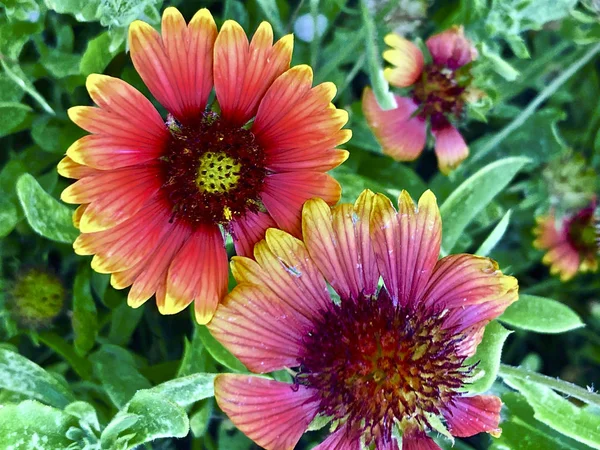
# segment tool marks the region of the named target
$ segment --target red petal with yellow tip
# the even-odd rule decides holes
[[[231,228],[231,232],[234,242],[236,253],[239,256],[243,256],[252,257],[254,245],[259,241],[264,238],[267,229],[277,226],[273,219],[269,214],[261,212],[249,212],[243,218],[235,219],[230,223]]]
[[[215,397],[219,406],[228,416],[236,427],[258,444],[267,450],[292,450],[316,414],[318,402],[313,399],[314,392],[302,386],[294,388],[289,384],[253,376],[226,374],[216,376],[215,383]]]
[[[410,86],[416,82],[420,77],[422,73],[424,65],[424,58],[422,52],[416,45],[396,34],[390,34],[385,37],[385,43],[391,47],[391,48],[383,52],[383,58],[387,61],[391,63],[393,67],[385,69],[384,76],[393,86],[401,88]]]
[[[468,147],[462,136],[455,127],[449,125],[440,129],[433,128],[432,133],[435,137],[436,141],[435,146],[435,151],[438,161],[438,165],[441,172],[446,175],[459,166],[462,161],[468,157],[469,153]]]

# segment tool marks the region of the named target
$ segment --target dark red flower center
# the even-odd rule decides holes
[[[593,207],[589,207],[584,209],[567,221],[567,237],[570,243],[579,253],[582,258],[586,259],[590,258],[595,259],[599,249],[598,242],[599,238],[597,225]]]
[[[468,68],[455,70],[433,64],[429,64],[424,67],[422,77],[414,84],[413,97],[416,103],[420,105],[419,116],[424,119],[430,119],[433,127],[438,122],[447,123],[446,115],[450,115],[456,118],[460,118],[464,110],[466,87],[470,82],[471,78],[468,72]]]
[[[376,443],[378,448],[391,441],[393,428],[398,421],[402,427],[409,424],[423,430],[429,427],[428,414],[439,414],[442,408],[452,403],[472,371],[472,366],[463,366],[465,358],[458,349],[465,336],[444,328],[444,314],[424,307],[401,307],[394,304],[386,290],[382,289],[377,297],[364,297],[354,300],[343,300],[324,313],[304,340],[304,354],[299,358],[300,370],[296,378],[297,383],[314,388],[319,395],[320,413],[343,421],[356,436],[363,436],[367,445]]]
[[[206,112],[195,124],[182,126],[170,118],[167,124],[172,133],[164,155],[161,159],[164,179],[162,190],[172,207],[173,216],[185,220],[193,226],[200,223],[226,224],[232,219],[242,216],[249,211],[258,211],[261,206],[259,197],[266,173],[264,152],[256,141],[252,132],[244,128],[232,126],[212,112]]]

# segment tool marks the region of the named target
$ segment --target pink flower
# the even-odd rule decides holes
[[[554,213],[536,218],[537,225],[533,232],[537,235],[534,246],[539,249],[547,250],[542,262],[550,266],[551,274],[559,274],[562,281],[567,281],[574,277],[578,272],[596,271],[598,268],[599,236],[598,219],[594,213],[596,202],[594,201],[589,206],[570,216],[566,217],[559,221],[555,218]]]
[[[468,155],[468,148],[462,136],[451,123],[463,114],[465,104],[470,94],[469,86],[471,79],[469,71],[463,68],[477,57],[477,52],[471,43],[464,35],[462,27],[455,27],[429,38],[426,43],[433,61],[425,65],[423,53],[415,44],[395,34],[386,35],[385,41],[391,48],[383,53],[384,58],[393,65],[383,73],[391,85],[400,88],[412,88],[410,97],[395,96],[398,105],[395,109],[384,111],[380,108],[371,89],[366,87],[363,96],[363,109],[367,122],[381,145],[384,153],[399,161],[411,161],[416,159],[424,149],[427,136],[427,122],[436,141],[435,148],[440,170],[446,175],[461,163]]]
[[[344,203],[331,209],[322,199],[310,199],[303,208],[303,242],[280,230],[270,229],[254,249],[255,260],[235,256],[231,267],[238,284],[219,307],[209,327],[214,336],[254,373],[266,373],[286,368],[295,372],[292,384],[252,375],[222,374],[215,379],[216,402],[238,428],[266,450],[292,450],[317,414],[330,417],[336,425],[332,433],[316,450],[361,449],[361,443],[381,449],[399,449],[393,434],[396,427],[402,432],[402,450],[439,448],[427,434],[433,416],[444,416],[449,433],[462,437],[484,432],[498,433],[500,399],[486,395],[469,396],[463,389],[475,367],[464,362],[474,354],[486,324],[501,314],[517,297],[517,280],[501,273],[494,261],[468,254],[450,255],[438,261],[441,239],[441,219],[434,195],[428,190],[416,206],[406,192],[401,193],[398,212],[387,198],[365,190],[354,205]],[[336,292],[333,300],[328,285]]]

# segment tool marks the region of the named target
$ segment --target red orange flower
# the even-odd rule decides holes
[[[397,108],[384,112],[379,106],[371,89],[366,87],[363,96],[363,109],[367,122],[381,145],[384,153],[400,161],[411,161],[417,158],[425,147],[427,136],[427,122],[436,141],[435,149],[440,169],[445,175],[458,166],[468,155],[468,148],[463,138],[451,122],[459,119],[463,112],[465,103],[470,96],[469,86],[471,79],[469,71],[464,67],[476,58],[477,52],[469,40],[465,38],[462,27],[455,27],[427,39],[426,44],[433,61],[425,65],[423,53],[415,44],[395,34],[386,35],[385,41],[391,48],[383,53],[384,58],[394,66],[386,69],[384,74],[391,85],[400,88],[412,87],[410,97],[395,96]]]
[[[126,82],[105,75],[91,75],[87,81],[88,92],[98,107],[76,107],[69,110],[70,119],[91,134],[72,144],[58,169],[62,175],[79,180],[62,192],[64,202],[81,204],[73,218],[82,233],[73,245],[78,254],[93,255],[92,267],[99,272],[112,274],[111,283],[116,289],[131,286],[127,303],[136,308],[155,294],[159,310],[164,314],[176,313],[195,300],[196,319],[202,324],[210,320],[220,298],[227,292],[228,272],[222,230],[232,234],[238,254],[247,255],[268,227],[276,226],[300,237],[301,207],[305,200],[318,195],[333,205],[340,197],[340,185],[325,172],[345,161],[348,152],[334,148],[350,139],[351,132],[340,128],[347,122],[347,113],[331,105],[336,92],[334,84],[324,83],[312,88],[312,69],[304,65],[289,68],[293,44],[291,34],[274,43],[271,25],[262,22],[250,42],[239,23],[226,20],[219,33],[209,10],[201,9],[187,25],[177,8],[166,8],[162,20],[162,36],[145,22],[137,21],[130,26],[129,39],[133,63],[148,89],[169,114],[165,121],[149,100]],[[220,111],[206,109],[213,87]]]
[[[598,219],[595,213],[595,201],[592,204],[576,213],[557,221],[553,213],[536,218],[537,225],[533,232],[537,236],[534,242],[534,247],[547,251],[543,258],[542,262],[550,266],[551,274],[559,274],[561,281],[567,281],[574,277],[578,272],[596,271],[598,267],[598,254],[600,250],[600,229]]]
[[[220,407],[240,430],[267,450],[292,450],[317,413],[331,418],[336,429],[316,450],[357,449],[374,444],[377,449],[399,449],[393,432],[396,427],[402,432],[402,450],[439,448],[427,434],[435,416],[442,415],[453,436],[470,436],[480,432],[498,432],[500,399],[486,395],[468,396],[463,389],[474,368],[464,361],[474,353],[487,323],[501,314],[517,297],[517,280],[502,274],[493,260],[466,254],[450,255],[438,261],[441,239],[441,221],[434,195],[427,191],[416,206],[406,192],[401,193],[398,212],[385,196],[364,191],[354,205],[344,204],[331,208],[321,199],[308,200],[303,211],[304,243],[283,231],[270,228],[254,250],[255,260],[235,256],[231,266],[238,284],[221,304],[209,326],[212,333],[255,374],[288,368],[295,371],[293,384],[250,375],[222,374],[215,379],[215,396]],[[328,283],[338,295],[331,298]]]

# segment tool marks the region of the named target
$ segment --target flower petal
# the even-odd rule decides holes
[[[312,449],[313,450],[360,450],[361,448],[360,437],[349,436],[347,427],[344,425],[340,427],[323,442]]]
[[[491,320],[499,316],[512,303],[518,299],[518,282],[514,277],[503,275],[496,262],[488,258],[465,254],[448,256],[438,261],[427,285],[422,292],[421,300],[428,306],[441,305],[450,310],[446,322],[446,326],[451,327],[457,326],[456,333],[472,327],[476,329],[484,326]]]
[[[453,436],[462,437],[469,437],[481,432],[498,433],[502,431],[499,429],[500,413],[502,403],[498,397],[486,395],[481,395],[472,397],[462,397],[455,399],[454,403],[447,406],[444,415],[450,432]]]
[[[337,92],[333,83],[324,83],[312,88],[313,75],[310,66],[302,65],[292,68],[277,78],[266,93],[259,107],[252,130],[267,156],[267,167],[274,172],[305,171],[324,171],[332,169],[343,162],[348,156],[347,152],[334,148],[348,141],[352,131],[340,129],[348,122],[348,114],[345,110],[337,109],[331,102]]]
[[[403,434],[402,439],[402,450],[441,450],[441,448],[436,444],[434,440],[429,437],[423,432],[416,429],[408,430]]]
[[[164,302],[158,304],[160,314],[173,314],[178,313],[194,301],[197,322],[203,324],[207,323],[213,315],[219,301],[226,295],[228,282],[228,261],[221,232],[216,226],[202,226],[196,229],[181,249],[173,259],[168,269]]]
[[[305,203],[303,211],[303,232],[304,240],[311,256],[327,280],[342,298],[357,298],[362,292],[366,295],[374,294],[377,288],[379,275],[377,271],[375,258],[369,237],[369,218],[375,194],[369,191],[364,191],[354,205],[348,204],[338,205],[332,209],[321,199],[311,199]]]
[[[459,166],[462,161],[468,157],[469,153],[469,149],[462,136],[454,126],[449,125],[440,129],[432,128],[432,134],[436,137],[435,151],[438,161],[439,170],[446,175]]]
[[[259,241],[264,238],[265,232],[268,228],[276,227],[275,222],[269,214],[261,212],[249,212],[241,218],[232,220],[230,223],[232,235],[237,255],[242,256],[252,257],[254,245]]]
[[[411,117],[418,107],[413,100],[395,95],[397,108],[387,111],[382,110],[378,104],[374,94],[370,88],[366,88],[363,93],[362,106],[367,123],[381,146],[384,153],[398,161],[413,161],[420,155],[425,146],[427,127],[426,122],[419,117]]]
[[[101,173],[101,171],[86,166],[75,162],[68,156],[65,156],[59,163],[57,167],[58,173],[62,176],[67,178],[78,179],[89,176],[94,175]]]
[[[259,445],[268,450],[292,450],[317,413],[318,401],[313,400],[314,394],[311,390],[303,386],[294,389],[288,384],[253,376],[222,374],[215,378],[215,397],[219,406],[227,415],[238,429]]]
[[[265,373],[289,367],[298,367],[298,356],[302,353],[303,347],[302,338],[310,326],[304,318],[265,286],[243,283],[237,285],[226,297],[218,308],[208,327],[215,338],[220,342],[252,371],[256,373]]]
[[[249,44],[245,32],[237,22],[228,19],[223,25],[215,42],[214,57],[214,81],[216,94],[221,110],[223,118],[235,126],[242,126],[256,115],[259,103],[269,87],[277,77],[289,68],[293,46],[293,35],[286,35],[273,46],[273,32],[271,26],[266,22],[262,22]]]
[[[428,190],[421,196],[417,207],[406,191],[402,191],[398,200],[399,209],[397,213],[388,198],[379,193],[376,197],[371,216],[371,235],[378,266],[390,295],[404,306],[419,300],[433,270],[439,255],[441,240],[441,219],[435,196]]]
[[[161,187],[158,177],[158,168],[151,166],[133,166],[131,167],[102,172],[94,176],[84,177],[68,187],[61,193],[61,199],[67,203],[84,204],[90,203],[81,218],[80,227],[81,231],[87,233],[105,230],[121,223],[135,215]]]
[[[383,51],[383,58],[392,64],[393,68],[386,68],[384,72],[384,76],[393,86],[401,88],[410,86],[416,82],[420,77],[422,73],[424,65],[424,60],[423,53],[416,45],[396,34],[392,33],[387,35],[384,40],[386,44],[393,48]]]
[[[453,70],[455,70],[473,61],[477,56],[477,51],[473,45],[464,35],[464,30],[462,26],[455,26],[441,33],[432,36],[425,42],[436,65],[445,66]]]
[[[573,278],[577,273],[581,261],[579,253],[568,241],[566,241],[554,247],[544,255],[542,262],[547,265],[549,265],[551,274],[555,275],[559,274],[561,281],[565,282]]]
[[[533,244],[535,248],[547,250],[552,248],[566,241],[566,233],[563,225],[559,231],[557,221],[553,213],[546,216],[536,217],[536,226],[533,231],[536,236],[536,238]]]
[[[270,214],[276,222],[278,227],[298,237],[301,235],[301,216],[302,206],[306,200],[318,196],[331,205],[337,203],[341,195],[341,187],[337,181],[327,174],[316,172],[293,172],[268,175],[264,182],[264,190],[261,195],[261,199]]]
[[[170,7],[164,11],[162,21],[162,39],[158,32],[145,22],[135,21],[129,27],[129,40],[132,60],[137,71],[156,99],[179,120],[184,123],[194,119],[205,109],[208,97],[212,88],[212,63],[213,49],[217,34],[216,25],[209,11],[205,8],[198,11],[187,28],[181,13],[175,8]]]

